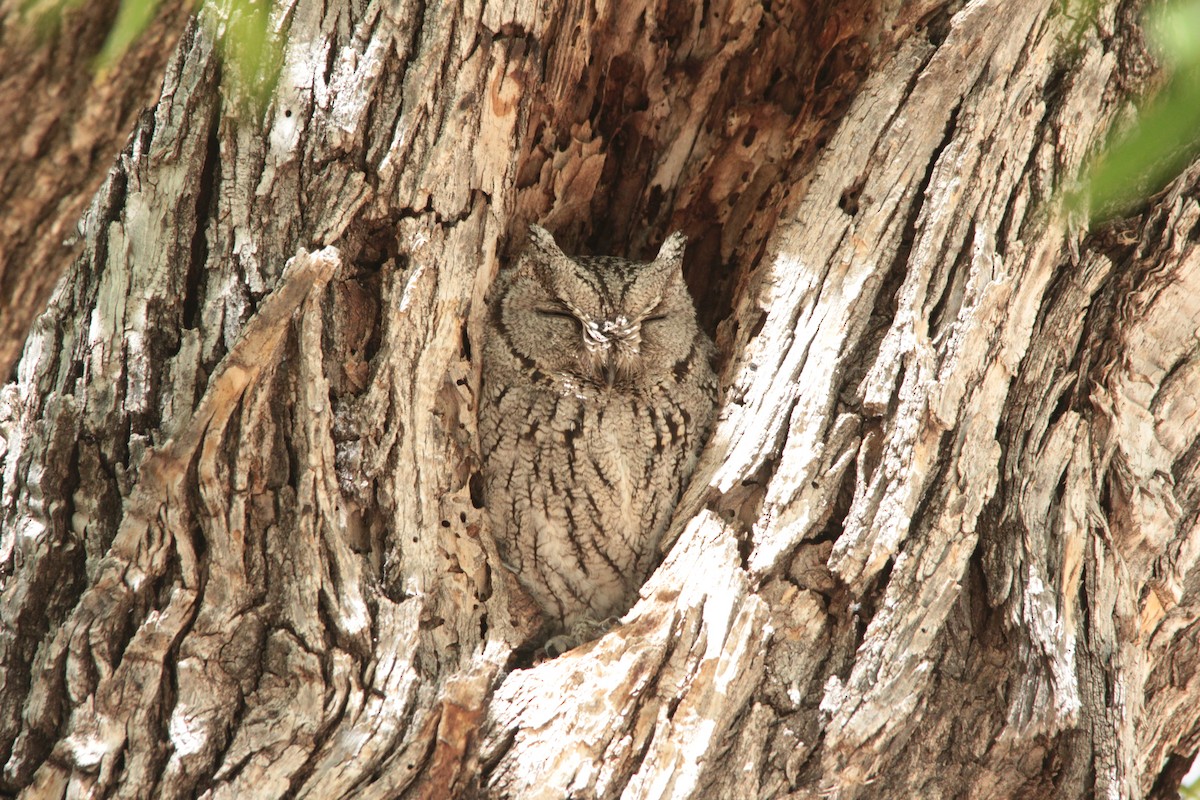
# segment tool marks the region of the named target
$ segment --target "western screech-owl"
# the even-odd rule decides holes
[[[678,232],[667,239],[654,261],[645,263],[610,257],[567,257],[546,230],[531,225],[530,245],[516,265],[502,272],[493,289],[482,350],[482,393],[479,415],[485,497],[499,554],[543,611],[560,650],[592,637],[629,608],[656,559],[660,539],[713,421],[717,388],[712,366],[715,347],[699,326],[681,271],[685,240]]]

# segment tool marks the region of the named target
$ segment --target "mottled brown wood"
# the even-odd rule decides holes
[[[215,46],[204,26],[190,26],[165,69],[164,89],[82,217],[79,256],[29,337],[16,380],[0,389],[0,790],[26,797],[1130,798],[1167,796],[1198,746],[1196,562],[1200,555],[1198,168],[1194,168],[1131,218],[1097,228],[1064,211],[1055,187],[1069,184],[1150,73],[1132,5],[1111,2],[1080,18],[1053,1],[904,4],[541,4],[299,3],[278,19],[286,38],[284,76],[262,120],[221,99]],[[640,257],[676,227],[691,236],[684,271],[722,354],[720,417],[670,528],[664,558],[619,626],[558,658],[536,661],[520,647],[540,621],[498,560],[479,501],[476,407],[481,316],[493,277],[533,220],[551,228],[567,250]]]
[[[22,0],[0,1],[0,142],[0,208],[5,209],[0,221],[0,379],[8,380],[34,317],[44,309],[50,293],[75,254],[75,225],[138,116],[153,103],[161,83],[162,70],[186,23],[187,3],[171,0],[159,4],[155,18],[124,54],[98,75],[94,63],[112,26],[118,4],[115,0],[81,3],[29,3]]]

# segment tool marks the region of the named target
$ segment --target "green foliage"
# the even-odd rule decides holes
[[[209,20],[220,20],[224,35],[219,38],[226,77],[231,79],[226,87],[234,90],[239,97],[248,101],[257,110],[264,108],[276,86],[282,61],[282,46],[278,37],[273,35],[271,24],[271,0],[205,0],[206,6],[204,17]]]
[[[1138,203],[1161,189],[1200,154],[1200,0],[1177,0],[1157,9],[1147,17],[1147,28],[1169,74],[1166,85],[1141,111],[1132,127],[1102,150],[1084,175],[1084,188],[1067,202],[1077,208],[1085,205],[1093,222],[1129,212]]]
[[[274,90],[282,59],[282,45],[271,29],[272,0],[201,0],[200,14],[219,42],[227,80],[225,85],[236,97],[249,99],[255,107],[262,108]],[[101,75],[119,61],[132,44],[146,29],[159,9],[162,0],[121,0],[116,17],[104,44],[93,62],[93,69]],[[64,13],[82,4],[86,0],[20,0],[19,17],[42,35],[47,35],[59,27]]]
[[[122,0],[115,20],[107,38],[94,63],[94,67],[98,72],[102,73],[122,56],[133,42],[145,29],[153,18],[162,0]]]

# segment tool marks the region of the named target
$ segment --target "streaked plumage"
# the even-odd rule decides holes
[[[572,633],[576,641],[589,637],[579,634],[627,611],[656,560],[659,541],[712,423],[716,396],[712,341],[699,329],[681,272],[684,238],[678,233],[667,239],[655,261],[644,263],[609,257],[566,257],[546,230],[533,226],[529,248],[516,265],[502,273],[493,290],[483,346],[483,378],[479,420],[486,500],[499,553],[546,615],[551,633]]]

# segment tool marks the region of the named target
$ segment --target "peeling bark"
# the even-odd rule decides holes
[[[159,104],[143,118],[82,219],[81,251],[30,336],[15,380],[0,392],[0,791],[27,797],[1167,797],[1199,745],[1196,561],[1200,556],[1198,167],[1129,219],[1090,231],[1056,199],[1150,73],[1129,4],[1109,4],[1080,20],[1053,3],[708,5],[308,4],[281,7],[285,76],[261,120],[225,99],[209,29],[192,22],[167,67]],[[670,229],[690,235],[684,271],[723,354],[721,417],[673,522],[663,560],[620,625],[596,641],[539,664],[529,657],[537,616],[498,561],[473,487],[479,315],[491,280],[534,220],[552,227],[569,250],[641,256]]]
[[[77,239],[75,225],[137,118],[153,101],[160,84],[163,67],[185,23],[188,4],[171,0],[162,2],[142,35],[100,76],[93,64],[113,23],[118,4],[109,0],[84,3],[49,4],[4,0],[0,4],[0,140],[7,144],[0,152],[0,272],[0,379],[8,381],[34,317],[43,311],[52,290],[70,262]]]

